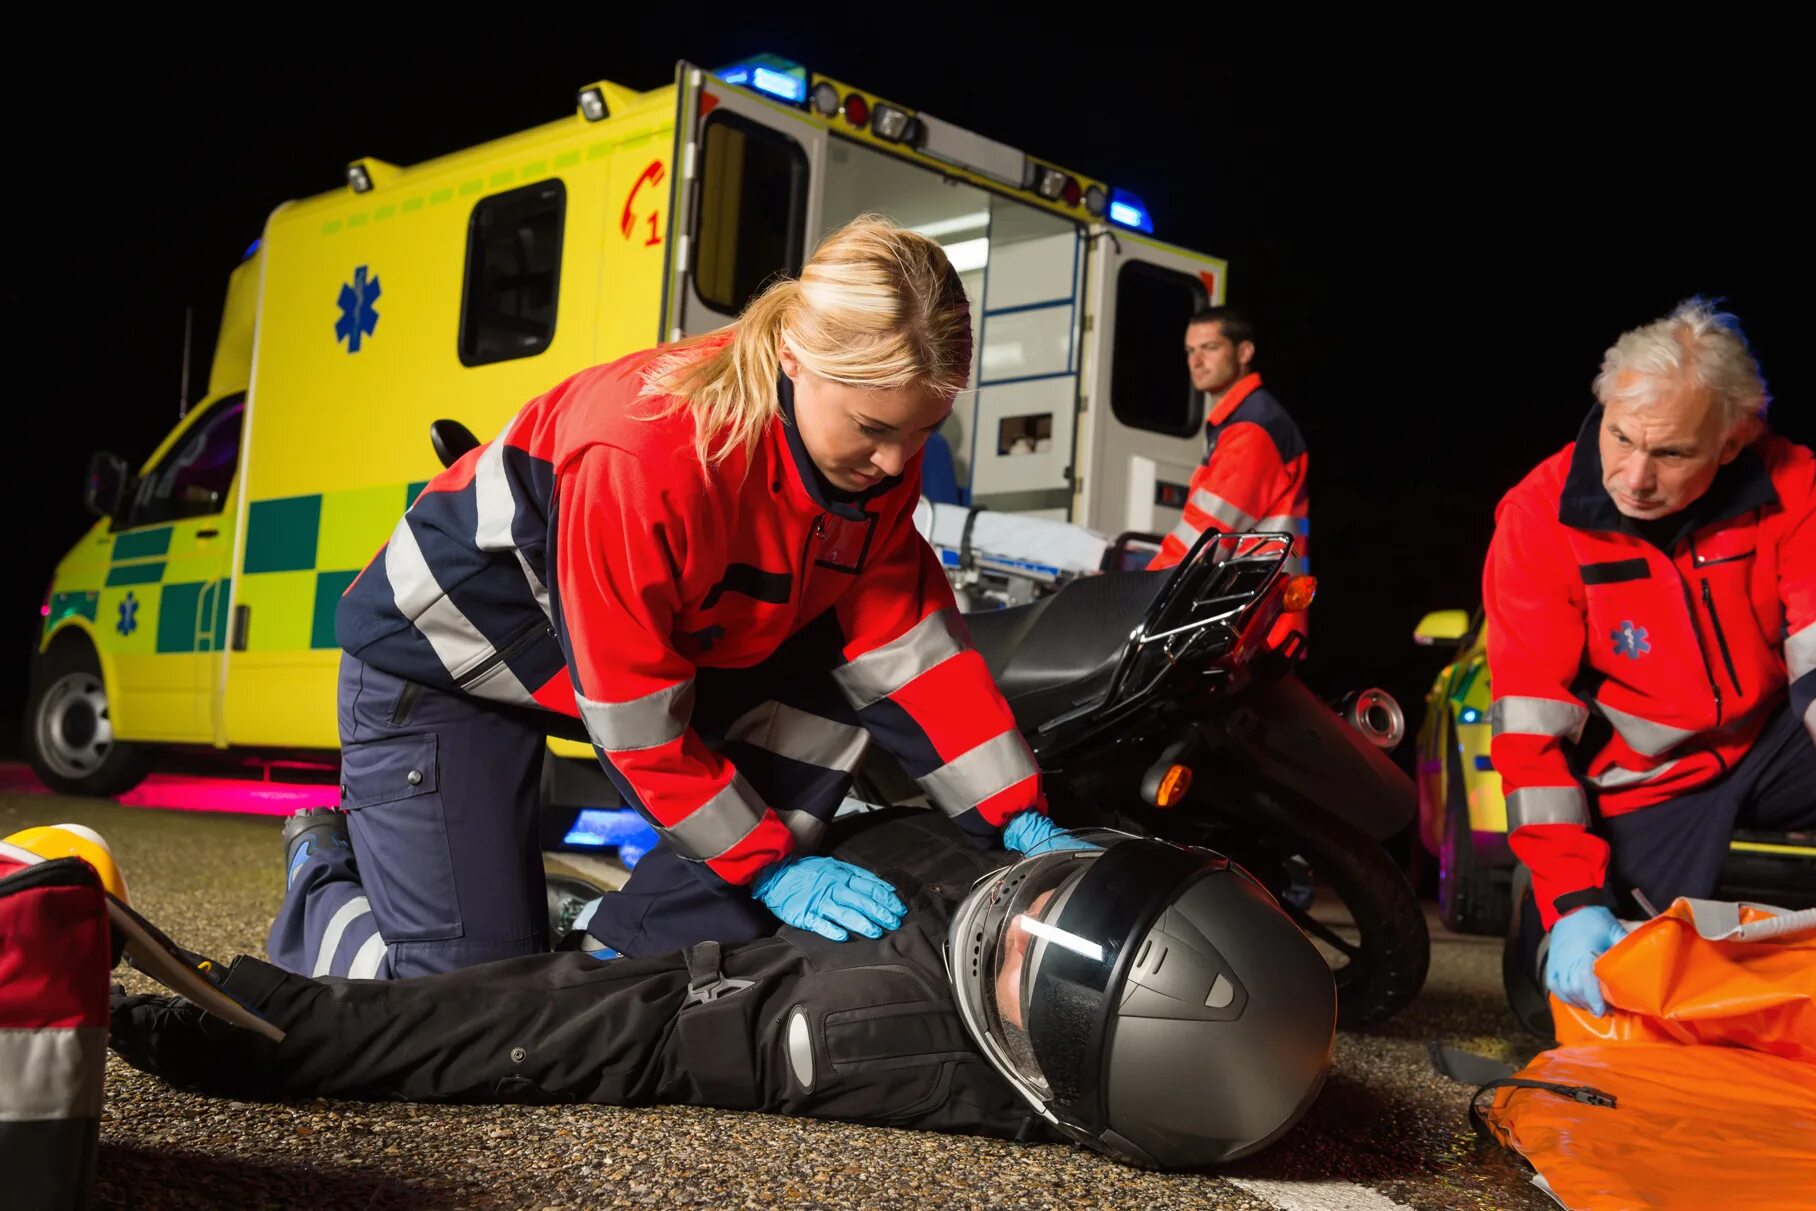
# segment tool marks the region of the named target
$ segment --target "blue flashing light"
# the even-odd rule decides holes
[[[1474,760],[1475,768],[1481,772],[1492,772],[1495,768],[1492,762],[1492,757],[1485,755],[1477,755]]]
[[[805,80],[764,67],[756,67],[751,83],[757,89],[793,104],[799,104],[805,101],[807,93]]]
[[[561,843],[568,846],[597,849],[612,847],[620,849],[620,858],[626,858],[629,850],[639,856],[657,842],[658,838],[653,828],[632,809],[581,809]]]
[[[1151,216],[1143,202],[1136,196],[1122,189],[1114,189],[1108,211],[1108,217],[1112,223],[1153,235],[1154,228]]]
[[[721,69],[713,74],[726,83],[752,89],[792,105],[804,104],[808,94],[807,73],[801,65],[774,55],[760,55]]]
[[[242,255],[242,260],[248,259],[256,253],[259,249],[262,241],[262,237],[255,238]]]
[[[1464,708],[1460,714],[1460,722],[1464,724],[1473,724],[1478,723],[1481,719],[1481,712],[1475,708]]]

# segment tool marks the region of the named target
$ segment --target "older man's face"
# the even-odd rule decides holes
[[[1707,492],[1719,468],[1736,457],[1745,444],[1748,426],[1743,423],[1730,428],[1724,424],[1721,405],[1707,388],[1673,384],[1644,406],[1618,401],[1605,406],[1599,437],[1604,486],[1621,514],[1640,520],[1658,519],[1682,510]]]

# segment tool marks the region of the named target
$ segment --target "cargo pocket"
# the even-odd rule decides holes
[[[342,749],[343,806],[347,807],[359,873],[381,935],[387,943],[453,940],[463,935],[438,773],[438,736],[424,733],[349,745]]]

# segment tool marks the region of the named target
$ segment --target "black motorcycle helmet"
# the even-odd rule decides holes
[[[1125,1162],[1152,1168],[1192,1168],[1224,1162],[1258,1151],[1285,1133],[1311,1105],[1329,1070],[1334,1042],[1337,991],[1325,959],[1264,888],[1245,872],[1211,851],[1113,833],[1087,836],[1102,848],[1039,853],[992,873],[977,883],[953,916],[945,957],[963,1020],[986,1056],[1046,1119],[1072,1139]]]

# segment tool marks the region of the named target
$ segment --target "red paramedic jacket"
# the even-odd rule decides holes
[[[1609,847],[1589,830],[1588,791],[1604,816],[1643,810],[1719,778],[1743,757],[1786,696],[1816,737],[1816,460],[1809,449],[1766,433],[1721,470],[1705,495],[1671,518],[1637,527],[1618,512],[1602,484],[1599,406],[1591,412],[1575,442],[1541,464],[1502,500],[1483,578],[1492,686],[1492,757],[1506,790],[1511,849],[1530,869],[1544,926],[1576,907],[1601,902]],[[1583,740],[1593,715],[1599,718],[1575,754],[1574,772],[1565,743]]]
[[[1181,521],[1167,536],[1148,569],[1164,569],[1178,564],[1207,529],[1219,532],[1287,532],[1294,535],[1292,554],[1285,567],[1287,575],[1309,572],[1309,495],[1307,487],[1308,451],[1299,430],[1280,403],[1263,386],[1258,372],[1236,381],[1208,417],[1206,425],[1207,454],[1191,478]],[[1291,631],[1307,632],[1307,613],[1297,610],[1283,615],[1270,634],[1270,643],[1278,646]]]
[[[921,463],[847,501],[826,494],[792,424],[792,387],[780,379],[782,410],[749,453],[738,451],[708,471],[696,457],[694,419],[686,408],[654,420],[673,397],[645,392],[649,351],[582,372],[525,406],[500,437],[471,452],[430,482],[343,599],[337,617],[338,640],[354,656],[396,675],[457,693],[580,716],[618,789],[683,856],[700,861],[729,883],[743,884],[796,847],[784,821],[752,789],[690,726],[695,669],[753,667],[814,619],[831,612],[840,630],[842,663],[829,671],[863,723],[961,826],[983,839],[1020,811],[1046,809],[1035,762],[963,624],[940,564],[913,526]]]

